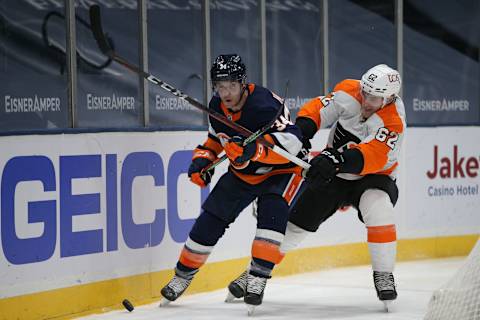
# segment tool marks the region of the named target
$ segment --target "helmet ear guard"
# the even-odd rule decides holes
[[[380,64],[368,70],[362,77],[360,82],[362,91],[375,96],[382,97],[383,99],[383,106],[391,102],[400,91],[401,87],[401,78],[399,72],[391,68],[385,64]]]
[[[246,82],[246,68],[238,54],[223,54],[225,55],[220,55],[216,58],[211,67],[210,72],[212,87],[214,87],[215,82],[220,81],[237,81],[243,84],[247,83]]]

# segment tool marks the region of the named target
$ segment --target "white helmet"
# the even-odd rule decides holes
[[[362,77],[360,82],[361,84],[361,90],[366,93],[384,98],[384,105],[388,102],[386,101],[393,96],[391,95],[396,95],[400,92],[401,84],[401,78],[399,72],[391,68],[385,64],[379,64],[368,70]]]

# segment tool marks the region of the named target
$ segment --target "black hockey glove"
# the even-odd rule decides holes
[[[329,184],[333,179],[338,172],[340,167],[344,162],[342,154],[335,150],[331,148],[327,148],[314,158],[310,162],[311,167],[308,171],[306,175],[306,179],[310,187],[316,188],[320,188],[325,186]]]

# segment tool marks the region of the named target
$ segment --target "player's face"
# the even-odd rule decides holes
[[[376,96],[365,92],[362,89],[361,94],[362,96],[361,113],[364,119],[368,118],[382,107],[384,102],[383,97]]]
[[[220,98],[226,107],[230,109],[235,109],[235,107],[239,102],[241,97],[240,96],[242,92],[242,84],[237,81],[219,81],[214,84],[214,89],[218,94]]]

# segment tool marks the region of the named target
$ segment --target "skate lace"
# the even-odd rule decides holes
[[[261,295],[266,285],[267,280],[266,278],[251,276],[249,274],[248,279],[247,292],[250,293],[254,293],[260,295]]]
[[[394,279],[392,273],[388,272],[374,272],[374,277],[375,285],[379,291],[390,290],[394,290],[395,288]]]
[[[179,293],[184,291],[189,285],[191,281],[187,279],[179,277],[175,275],[171,281],[169,282],[168,287],[172,288],[176,293]]]
[[[241,288],[245,288],[247,284],[247,276],[248,272],[246,271],[244,271],[241,275],[234,280],[234,283],[238,284]]]

